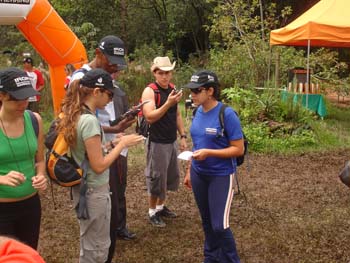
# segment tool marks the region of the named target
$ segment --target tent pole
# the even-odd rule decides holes
[[[310,78],[309,77],[310,69],[309,68],[310,64],[309,66],[310,49],[310,39],[308,39],[307,54],[307,70],[306,83],[307,87],[306,92],[306,108],[308,108],[308,99],[309,87],[310,89],[309,84],[310,84],[309,81]]]
[[[270,75],[271,61],[272,57],[271,59],[272,53],[272,49],[271,44],[269,48],[269,52],[268,67],[267,74],[266,78],[267,80],[266,84],[269,85],[270,79]]]

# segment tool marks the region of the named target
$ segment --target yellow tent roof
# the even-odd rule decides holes
[[[350,47],[350,0],[322,0],[285,27],[271,31],[270,36],[270,45],[277,45],[302,46],[307,46],[307,42],[310,38],[310,45],[313,46],[336,47]]]

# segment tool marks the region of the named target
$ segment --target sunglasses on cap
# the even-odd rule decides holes
[[[202,92],[203,90],[207,90],[207,88],[200,87],[198,88],[190,89],[191,92],[195,94],[198,94]]]

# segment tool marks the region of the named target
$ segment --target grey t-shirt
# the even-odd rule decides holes
[[[77,163],[81,164],[84,159],[85,153],[85,146],[84,141],[89,138],[98,135],[102,136],[102,145],[104,145],[105,141],[104,135],[98,120],[95,115],[88,114],[81,115],[77,125],[77,142],[76,146],[72,150],[72,154]],[[87,174],[87,181],[89,187],[97,187],[109,183],[109,169],[107,168],[103,173],[97,174],[89,167]],[[102,155],[104,155],[103,149],[101,148]]]

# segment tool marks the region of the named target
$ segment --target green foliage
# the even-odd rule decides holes
[[[93,58],[95,54],[95,48],[97,47],[99,39],[96,38],[97,34],[100,30],[100,29],[95,27],[92,23],[86,22],[78,26],[73,27],[74,32],[81,41],[85,47],[87,51],[89,60],[93,59]]]
[[[275,46],[272,50],[273,52],[271,56],[272,64],[272,68],[277,66],[275,65],[277,58],[279,62],[279,75],[280,83],[284,84],[284,86],[287,86],[288,82],[288,76],[287,72],[291,69],[297,67],[305,67],[306,63],[305,52],[305,50],[301,49],[296,49],[293,47],[281,47]]]
[[[249,123],[257,120],[260,110],[258,103],[257,105],[258,96],[253,90],[249,89],[243,89],[235,87],[234,88],[230,88],[222,90],[222,96],[226,102],[232,105],[242,119],[244,123]]]
[[[300,129],[299,131],[292,134],[285,133],[281,130],[278,132],[272,133],[270,128],[267,122],[262,123],[256,123],[248,124],[244,126],[244,130],[245,134],[249,141],[249,148],[251,151],[263,153],[290,153],[303,151],[309,147],[313,147],[314,148],[317,143],[317,138],[313,130],[309,129],[310,130]]]
[[[120,75],[119,79],[129,95],[131,104],[137,103],[145,86],[154,79],[150,70],[151,63],[154,57],[167,55],[178,63],[172,81],[179,87],[187,83],[193,72],[199,69],[206,68],[216,72],[220,80],[223,98],[238,111],[245,131],[251,143],[250,149],[260,152],[297,151],[301,149],[325,147],[324,141],[334,146],[339,144],[339,137],[348,143],[346,134],[350,129],[348,122],[337,110],[332,109],[325,122],[320,120],[292,100],[282,101],[278,90],[270,83],[274,71],[276,81],[287,84],[287,69],[306,66],[305,48],[275,47],[271,50],[268,41],[268,33],[282,24],[291,13],[292,9],[285,5],[294,5],[294,1],[273,1],[243,0],[227,1],[205,0],[127,0],[83,1],[49,0],[56,10],[84,44],[91,60],[100,37],[109,34],[119,35],[125,42],[129,53],[128,57],[129,65],[127,70]],[[325,81],[340,95],[349,95],[349,79],[339,80],[348,70],[345,63],[340,63],[337,52],[314,48],[310,57],[310,66],[317,77]],[[11,49],[15,55],[0,55],[0,63],[3,67],[10,61],[21,68],[22,52],[29,52],[39,64],[40,57],[14,26],[6,27],[1,26],[0,31],[2,37],[0,44],[3,50]],[[44,91],[42,104],[45,110],[51,108],[51,96],[48,85]],[[188,63],[184,63],[179,57],[189,57]],[[264,92],[258,91],[253,87],[265,87]],[[43,112],[44,118],[52,118],[48,112]],[[335,127],[339,128],[340,132],[335,132]],[[185,98],[189,94],[185,89]]]
[[[69,1],[65,0],[50,0],[52,5],[58,13],[68,25],[72,28],[80,27],[85,23],[94,25],[96,28],[100,28],[102,30],[96,32],[96,36],[95,41],[97,41],[105,35],[111,34],[117,32],[118,21],[117,4],[120,1],[112,0],[105,0],[101,1],[93,0],[88,1],[82,0]],[[93,43],[89,43],[90,44],[86,46],[88,50]]]
[[[126,91],[129,95],[129,101],[134,104],[138,103],[141,96],[142,92],[146,85],[154,80],[153,76],[150,70],[152,63],[153,59],[157,56],[163,56],[168,55],[172,60],[172,54],[165,51],[163,46],[160,46],[153,42],[148,45],[144,45],[137,49],[136,49],[134,53],[129,55],[128,60],[130,61],[128,67],[118,78],[118,80],[122,85]]]
[[[260,113],[258,117],[260,120],[263,119],[267,119],[280,121],[284,120],[280,118],[281,114],[280,109],[281,111],[281,96],[280,91],[271,87],[270,85],[266,84],[265,88],[262,93],[258,96],[257,101],[259,105]]]
[[[210,31],[210,38],[215,47],[222,47],[227,51],[221,59],[217,60],[224,65],[223,68],[228,65],[230,69],[235,68],[232,73],[235,83],[231,84],[242,88],[248,86],[263,86],[264,82],[269,78],[268,74],[271,57],[268,40],[266,36],[271,29],[276,27],[277,10],[275,3],[266,3],[263,8],[263,13],[260,12],[260,7],[261,1],[253,0],[239,0],[235,1],[219,1],[214,11],[214,14],[211,18],[211,25],[208,27]],[[282,12],[284,16],[289,13],[287,9]],[[234,56],[230,56],[230,52],[235,52]]]
[[[207,67],[213,70],[220,78],[220,83],[223,88],[228,87],[234,87],[247,88],[253,86],[255,83],[255,73],[252,69],[252,62],[247,58],[244,46],[236,43],[235,47],[228,49],[224,49],[218,48],[210,50],[210,58],[208,62]]]
[[[244,131],[250,143],[250,149],[257,152],[290,152],[299,151],[309,147],[315,147],[318,142],[317,134],[310,125],[313,121],[313,116],[310,112],[291,100],[283,102],[279,90],[267,88],[259,94],[255,90],[235,88],[230,88],[223,91],[225,98],[239,113]]]
[[[266,144],[267,144],[269,130],[267,125],[266,124],[266,123],[246,123],[241,126],[243,126],[243,130],[249,142],[249,151],[254,152],[263,152],[268,148]],[[241,115],[240,118],[242,119]]]

